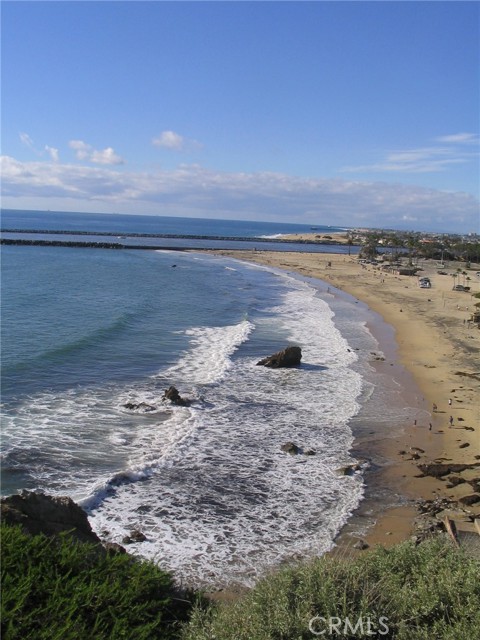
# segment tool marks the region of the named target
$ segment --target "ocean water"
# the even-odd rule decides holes
[[[207,586],[250,584],[279,563],[325,552],[364,496],[364,474],[342,475],[338,470],[352,462],[353,424],[359,430],[378,421],[385,427],[385,402],[389,402],[391,426],[404,422],[411,409],[402,405],[395,385],[385,385],[371,366],[372,354],[379,346],[368,329],[369,313],[317,281],[225,258],[200,253],[3,246],[2,253],[2,491],[5,495],[24,488],[71,496],[87,510],[93,527],[103,539],[119,542],[134,528],[142,531],[148,540],[128,546],[131,552],[153,559],[186,583]],[[302,347],[302,366],[294,369],[274,370],[256,366],[258,360],[290,344]],[[173,384],[190,403],[188,407],[173,406],[162,399],[165,390]],[[292,456],[280,450],[288,440],[317,454]],[[140,404],[139,409],[127,409],[126,403]]]
[[[308,233],[314,229],[321,233],[343,231],[344,227],[326,226],[311,226],[303,224],[262,222],[263,221],[243,221],[144,215],[103,214],[39,211],[29,211],[1,209],[1,229],[66,231],[77,232],[84,231],[126,234],[131,233],[164,234],[180,234],[243,237],[272,237],[283,234]]]
[[[287,234],[314,233],[327,236],[329,232],[342,231],[340,227],[322,226],[311,227],[304,224],[272,223],[268,222],[200,219],[176,217],[127,215],[5,210],[1,212],[1,226],[3,238],[37,241],[108,243],[130,247],[141,247],[207,249],[256,249],[284,251],[305,251],[305,245],[301,243],[279,243],[276,239]],[[358,252],[358,247],[309,244],[309,250],[339,253]],[[149,234],[157,234],[161,237],[153,237]],[[87,230],[89,235],[83,235]]]

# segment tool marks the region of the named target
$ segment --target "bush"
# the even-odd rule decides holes
[[[96,546],[73,542],[66,534],[53,538],[25,535],[19,528],[2,524],[2,637],[6,640],[175,640],[311,640],[316,637],[352,639],[367,638],[386,638],[390,640],[480,640],[480,561],[466,556],[439,536],[421,544],[404,543],[387,550],[380,547],[352,558],[324,557],[276,572],[262,580],[242,598],[232,603],[206,606],[199,597],[194,607],[192,594],[180,595],[175,590],[171,576],[149,562],[139,561],[126,554],[102,554]]]
[[[240,601],[206,610],[196,609],[183,640],[311,640],[316,637],[327,638],[383,638],[403,640],[452,640],[480,638],[480,563],[468,558],[440,538],[416,546],[407,542],[388,550],[380,548],[356,558],[342,560],[324,557],[305,565],[282,570],[262,581]]]
[[[191,599],[177,595],[171,577],[150,562],[137,561],[127,554],[102,554],[95,545],[74,542],[67,534],[50,539],[43,535],[32,536],[24,534],[19,527],[2,524],[2,637],[6,640],[85,640],[120,640],[124,639],[147,640],[157,639],[170,640],[177,637],[182,622],[186,620],[191,608]]]

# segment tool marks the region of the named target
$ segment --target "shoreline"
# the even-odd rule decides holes
[[[385,464],[366,474],[366,496],[335,540],[334,554],[358,553],[355,546],[359,539],[356,530],[364,524],[366,532],[362,539],[370,547],[380,544],[387,547],[410,538],[418,527],[418,503],[441,503],[444,508],[433,514],[438,520],[447,515],[467,524],[480,516],[480,413],[478,402],[480,387],[480,368],[474,355],[480,351],[480,329],[467,322],[475,300],[468,294],[451,290],[451,277],[437,274],[435,261],[425,261],[421,275],[428,275],[432,281],[432,289],[419,289],[416,277],[395,275],[380,271],[375,267],[358,263],[356,257],[340,254],[213,250],[208,253],[281,269],[320,280],[351,296],[374,312],[392,329],[392,333],[379,323],[368,327],[385,354],[385,361],[375,364],[379,374],[387,365],[389,375],[398,380],[409,395],[417,396],[419,415],[417,423],[406,427],[397,434],[376,438],[372,446],[373,452],[384,460]],[[422,474],[418,464],[468,464],[475,467],[438,477]],[[398,504],[385,504],[374,495],[383,489],[388,494],[399,496]],[[352,449],[362,458],[362,450],[371,444],[356,438]],[[478,501],[466,506],[461,500],[478,494]],[[480,280],[473,288],[472,294],[480,290]]]

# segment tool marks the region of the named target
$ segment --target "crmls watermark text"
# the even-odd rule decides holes
[[[340,636],[349,636],[354,633],[359,638],[377,635],[386,635],[389,631],[388,623],[388,618],[382,616],[377,619],[372,619],[369,617],[360,617],[353,621],[348,617],[342,618],[333,616],[329,617],[316,616],[310,619],[308,627],[311,633],[316,636],[322,636],[328,634],[328,636],[336,635]]]

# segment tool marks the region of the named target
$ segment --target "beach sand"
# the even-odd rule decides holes
[[[418,505],[426,501],[445,498],[449,501],[448,508],[435,516],[439,520],[448,515],[467,525],[480,516],[480,363],[478,356],[480,344],[480,327],[468,322],[476,300],[470,295],[480,291],[480,280],[471,272],[471,293],[452,291],[453,280],[450,275],[438,275],[435,261],[421,262],[421,276],[429,276],[433,286],[429,289],[419,288],[417,276],[401,276],[380,271],[376,266],[359,264],[356,256],[312,253],[257,251],[217,251],[213,253],[298,273],[308,277],[317,278],[364,303],[394,329],[394,344],[390,345],[397,360],[392,362],[385,336],[375,336],[386,353],[385,361],[376,363],[377,368],[398,366],[398,376],[407,371],[403,383],[416,385],[420,420],[396,436],[383,438],[370,444],[387,462],[369,480],[405,497],[401,505],[368,504],[368,496],[352,520],[364,518],[366,511],[371,516],[373,505],[374,523],[363,538],[370,547],[379,544],[388,546],[409,538],[418,528]],[[417,465],[435,462],[445,464],[466,464],[474,467],[440,477],[425,476]],[[337,548],[353,547],[355,525],[347,525],[337,540]],[[479,501],[466,506],[460,500],[477,493]],[[453,263],[445,271],[454,272],[459,264]]]

